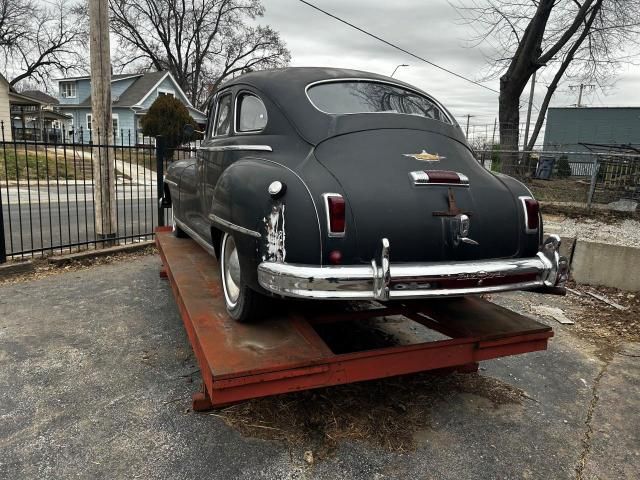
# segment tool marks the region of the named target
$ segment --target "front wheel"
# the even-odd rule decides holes
[[[227,311],[230,316],[235,320],[241,322],[246,322],[255,319],[261,299],[261,295],[249,288],[243,280],[241,272],[238,250],[233,236],[225,232],[222,239],[220,251],[220,268],[221,278]]]

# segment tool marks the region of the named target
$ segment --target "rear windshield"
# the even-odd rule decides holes
[[[415,115],[437,120],[447,123],[452,123],[438,105],[430,99],[415,92],[402,87],[383,83],[368,81],[341,81],[315,84],[306,91],[312,104],[320,111],[331,114],[376,113],[395,113]]]

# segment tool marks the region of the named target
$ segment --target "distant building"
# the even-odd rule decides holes
[[[57,99],[37,90],[17,92],[1,74],[0,76],[0,122],[3,132],[0,133],[0,139],[4,138],[5,141],[18,140],[33,140],[40,141],[45,139],[51,141],[61,136],[61,126],[64,121],[68,121],[68,117],[57,110]]]
[[[158,96],[169,95],[178,99],[186,106],[196,123],[202,124],[206,123],[206,115],[195,108],[172,76],[168,71],[160,71],[141,74],[129,74],[113,75],[111,80],[112,114],[113,127],[117,144],[132,145],[143,142],[142,131],[140,121]],[[63,78],[58,80],[60,109],[71,116],[66,128],[76,141],[88,142],[90,137],[91,123],[91,85],[89,76]]]
[[[640,148],[640,107],[570,107],[568,108],[549,108],[547,115],[544,143],[544,151],[588,152],[592,150],[586,145],[611,146],[631,145],[629,146]]]
[[[13,91],[5,77],[0,73],[0,124],[3,128],[3,132],[0,132],[0,139],[1,141],[3,136],[5,141],[9,141],[12,140],[11,130],[10,125],[11,125],[10,116],[10,106],[9,93]]]

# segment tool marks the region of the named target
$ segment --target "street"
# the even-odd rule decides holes
[[[43,249],[58,253],[72,245],[95,240],[95,225],[93,209],[93,188],[89,185],[62,184],[58,187],[49,185],[31,189],[11,187],[2,189],[3,199],[3,213],[7,255]],[[154,186],[124,185],[120,184],[116,190],[117,203],[116,216],[119,237],[130,237],[134,238],[150,234],[157,223],[157,199]]]

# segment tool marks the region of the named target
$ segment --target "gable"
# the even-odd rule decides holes
[[[145,97],[137,105],[144,109],[148,109],[162,92],[170,93],[184,104],[188,106],[192,105],[182,90],[174,79],[172,75],[168,74],[165,78],[155,85],[147,92]]]

